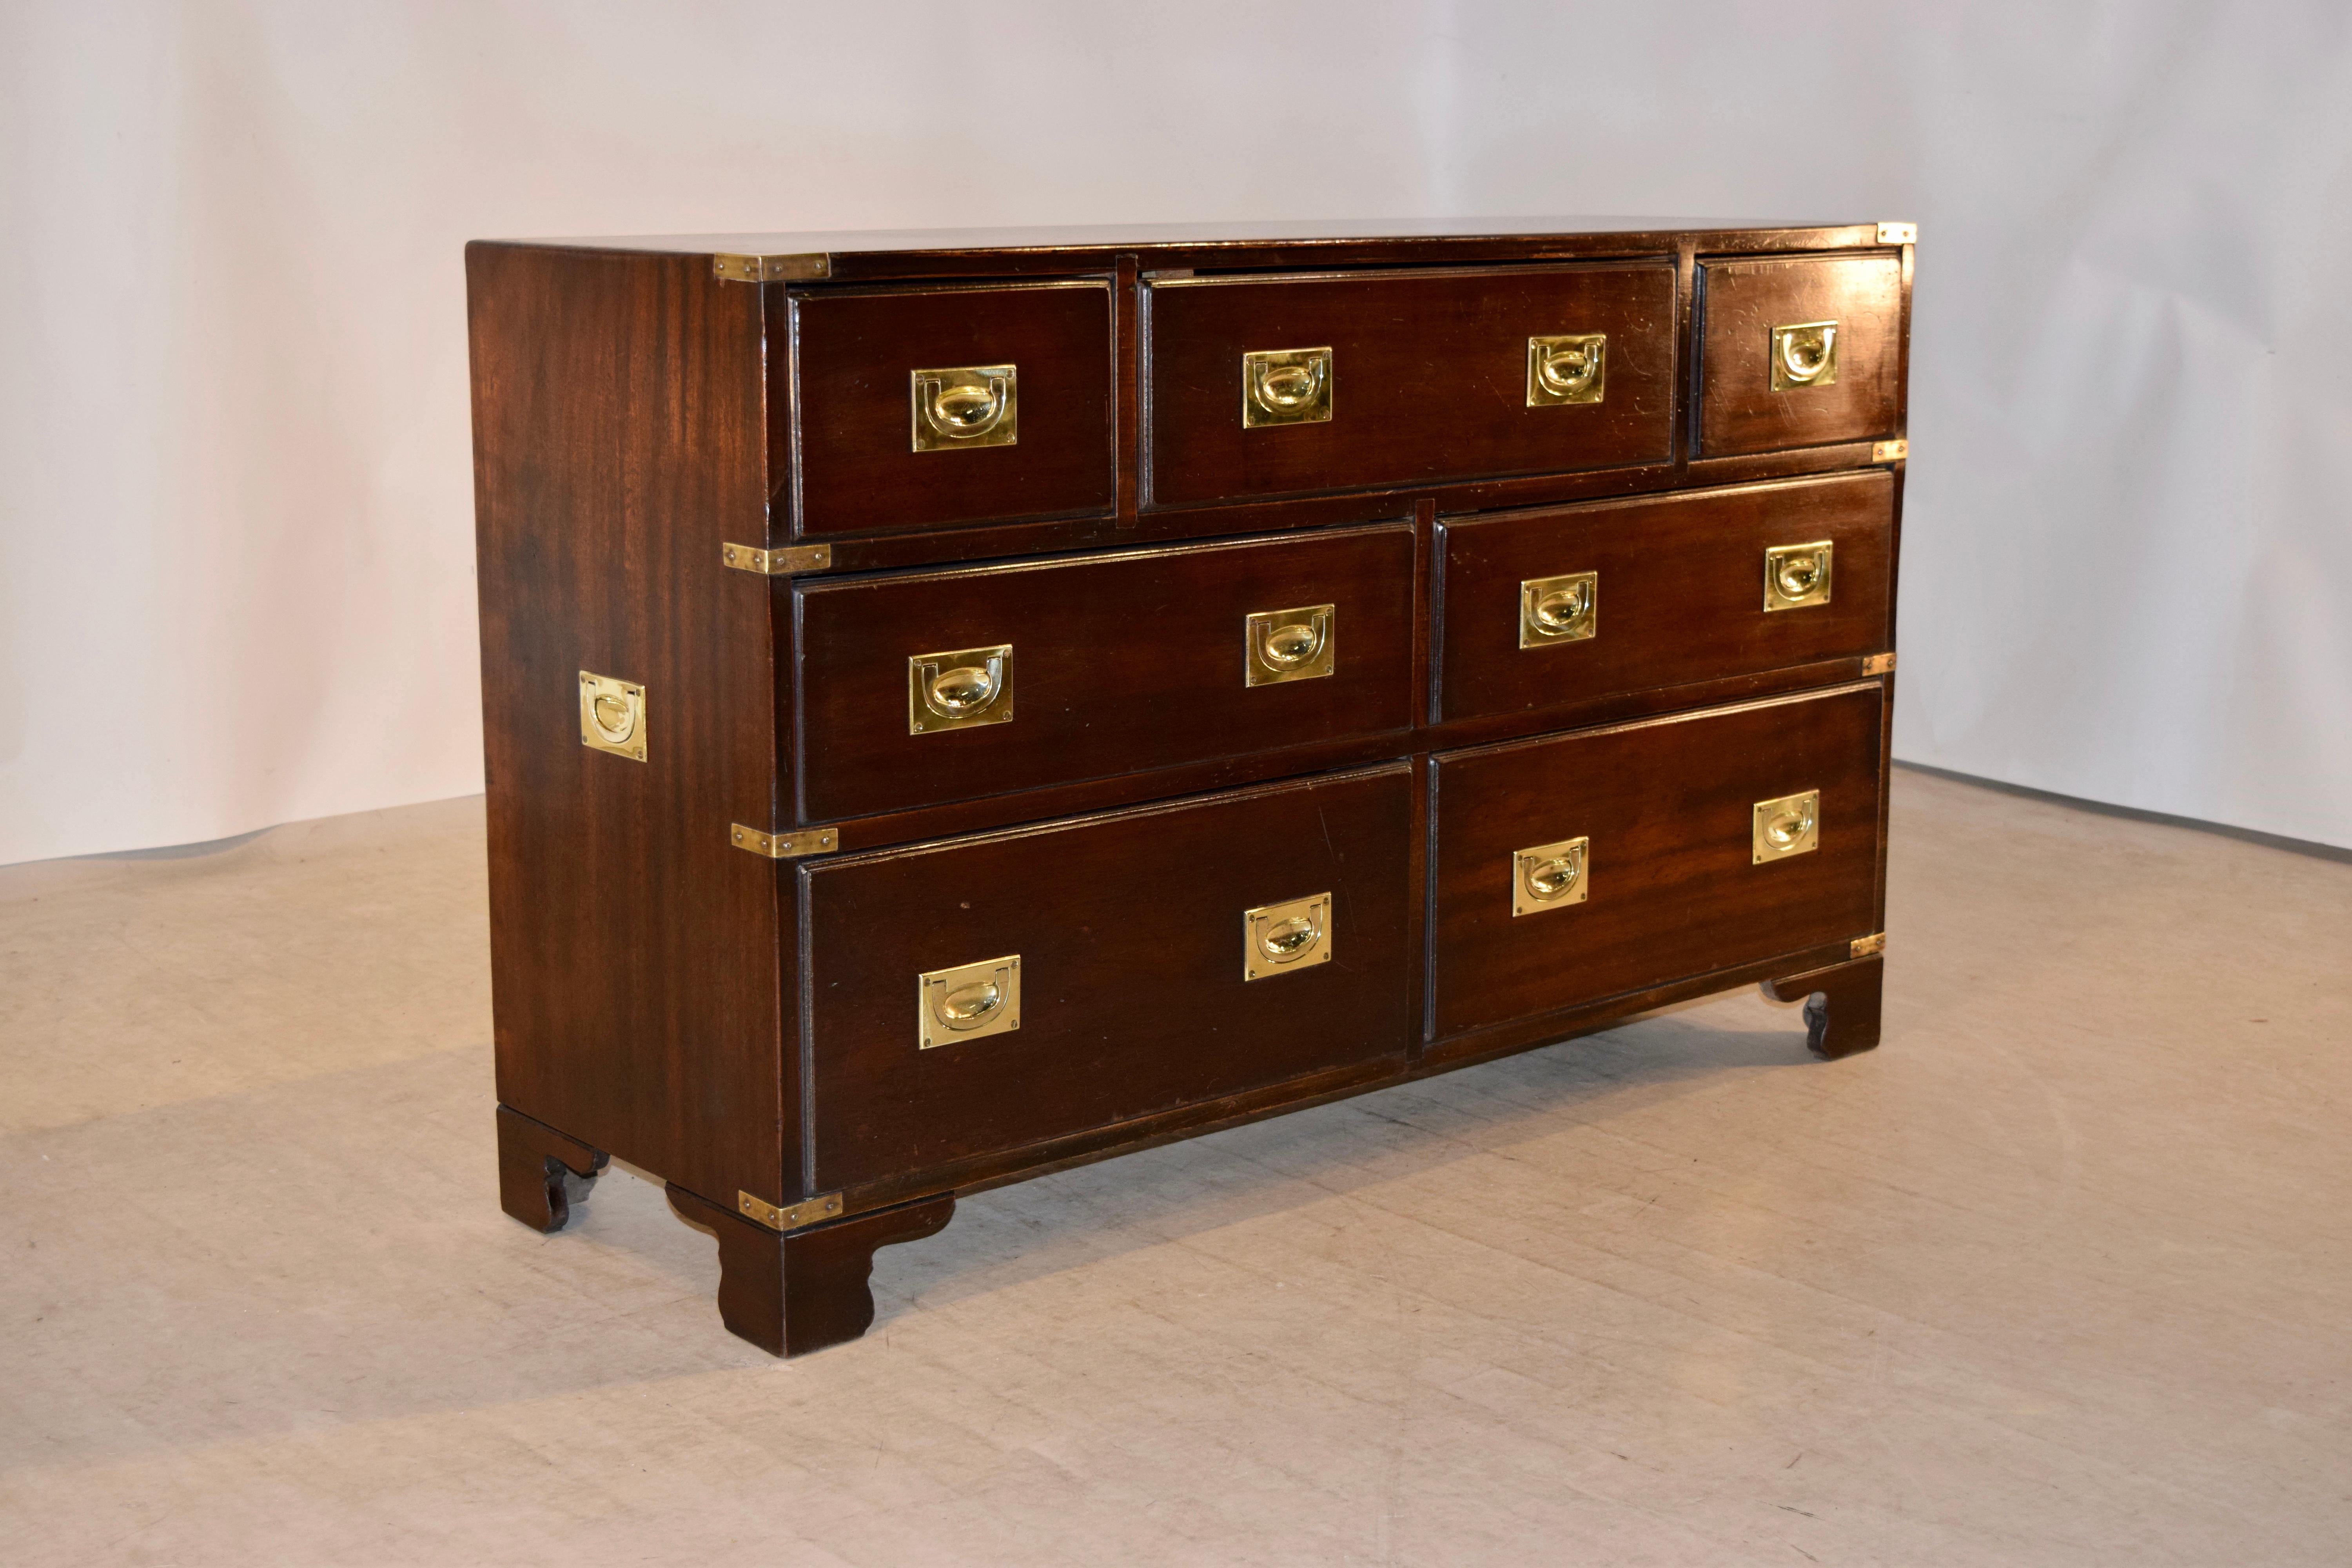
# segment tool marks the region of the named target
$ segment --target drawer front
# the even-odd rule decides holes
[[[1160,280],[1147,288],[1150,504],[1165,507],[1250,497],[1664,462],[1670,457],[1675,280],[1670,263],[1433,272]],[[1328,350],[1322,363],[1245,364],[1244,356]],[[1603,338],[1594,378],[1579,342]],[[1530,360],[1542,353],[1549,381],[1535,386]]]
[[[1411,527],[1398,523],[1337,532],[795,585],[799,616],[802,821],[824,821],[1410,728],[1413,544]],[[937,711],[924,695],[941,680],[949,687]]]
[[[1445,524],[1443,558],[1442,700],[1445,718],[1527,711],[1622,692],[1728,677],[1882,650],[1889,646],[1894,479],[1883,469],[1833,478],[1585,505]],[[1804,583],[1826,546],[1826,580],[1800,595],[1780,591]]]
[[[1900,263],[1894,256],[1815,257],[1707,262],[1698,267],[1702,353],[1699,456],[1715,457],[1887,437],[1897,434],[1902,329]]]
[[[1885,690],[1875,682],[1817,694],[1444,756],[1437,762],[1433,976],[1436,1030],[1443,1036],[1864,935],[1874,930]],[[1758,858],[1759,804],[1817,795],[1812,832],[1779,849],[1803,817],[1767,812],[1772,853]]]
[[[797,531],[803,535],[1015,518],[1108,512],[1112,503],[1112,306],[1108,283],[1084,282],[796,295],[791,300]]]
[[[1409,769],[1394,766],[1026,830],[811,864],[802,869],[816,1184],[827,1191],[929,1169],[1333,1068],[1402,1057],[1407,1033]],[[1255,944],[1302,942],[1288,963],[1244,979]],[[1320,915],[1250,922],[1246,911],[1322,900]]]

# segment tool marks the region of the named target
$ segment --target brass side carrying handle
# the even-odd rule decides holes
[[[999,646],[920,654],[908,659],[909,733],[920,734],[976,725],[1007,722],[1013,717],[1012,682],[1013,645]]]
[[[1530,407],[1599,403],[1604,399],[1606,334],[1596,333],[1529,337],[1527,405]]]
[[[910,373],[914,409],[913,447],[918,452],[1017,444],[1017,366],[1011,364],[917,370]]]
[[[1773,326],[1770,330],[1770,384],[1775,392],[1833,384],[1836,381],[1838,321],[1830,321]]]
[[[1250,352],[1243,354],[1243,424],[1244,428],[1329,421],[1333,377],[1333,350],[1328,346],[1301,349]]]

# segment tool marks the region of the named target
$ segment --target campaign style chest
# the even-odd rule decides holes
[[[499,1152],[507,1212],[551,1231],[610,1156],[662,1177],[680,1215],[719,1237],[727,1326],[787,1355],[856,1337],[869,1324],[872,1252],[944,1226],[959,1194],[1563,1039],[1669,1002],[1750,983],[1804,1006],[1810,1045],[1837,1057],[1878,1040],[1889,728],[1913,244],[1909,225],[1601,226],[1518,220],[1387,233],[1349,228],[876,234],[475,244],[468,250]]]

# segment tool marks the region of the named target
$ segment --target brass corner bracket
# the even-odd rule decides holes
[[[1884,245],[1916,245],[1917,235],[1916,224],[1906,222],[1879,222],[1877,226],[1877,242]]]
[[[1871,462],[1874,464],[1902,462],[1907,461],[1908,448],[1907,438],[1896,438],[1874,442]]]
[[[793,858],[833,850],[837,847],[837,831],[834,829],[811,830],[796,834],[772,834],[738,823],[730,825],[730,841],[737,847],[771,859]]]
[[[1853,939],[1850,944],[1850,959],[1859,959],[1883,952],[1886,943],[1886,933],[1883,931]]]
[[[739,1191],[739,1209],[746,1217],[765,1227],[781,1232],[794,1230],[823,1220],[838,1216],[843,1211],[843,1199],[839,1193],[826,1194],[787,1206],[774,1205],[745,1191]]]
[[[832,563],[831,545],[824,544],[766,549],[726,542],[722,546],[722,562],[728,567],[758,574],[773,576],[828,569]]]
[[[721,253],[713,255],[713,274],[720,280],[761,282],[823,279],[830,276],[830,255],[825,253],[772,255],[753,255]]]

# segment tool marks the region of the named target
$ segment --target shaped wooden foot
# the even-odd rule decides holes
[[[572,1204],[584,1200],[593,1182],[607,1163],[608,1155],[502,1105],[497,1111],[498,1142],[501,1206],[509,1215],[543,1233],[558,1232],[568,1223]]]
[[[1809,1048],[1821,1058],[1834,1059],[1877,1047],[1880,1040],[1884,957],[1874,955],[1788,978],[1763,982],[1762,991],[1770,999],[1783,1003],[1803,1001]]]
[[[717,1235],[722,1273],[717,1300],[727,1329],[773,1354],[791,1357],[857,1339],[871,1325],[876,1311],[869,1285],[873,1253],[883,1246],[921,1239],[942,1229],[954,1213],[952,1194],[868,1213],[787,1235],[778,1234],[671,1184],[667,1190],[672,1207],[689,1223]]]

